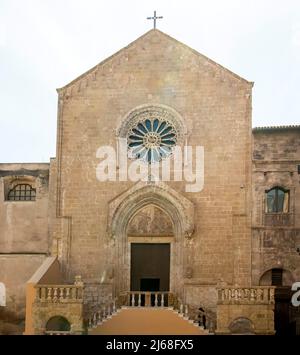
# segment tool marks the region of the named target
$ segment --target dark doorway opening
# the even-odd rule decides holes
[[[131,291],[144,291],[142,292],[153,291],[168,292],[170,285],[170,244],[131,243]]]
[[[131,291],[152,292],[168,292],[170,288],[170,244],[134,243],[131,246]],[[155,300],[158,305],[162,304],[162,296],[153,294],[151,296],[151,305],[155,306]],[[145,293],[141,298],[141,305],[145,306]],[[164,299],[164,305],[167,306],[167,296]]]
[[[292,293],[290,287],[277,286],[275,290],[275,305],[274,316],[276,335],[297,335],[296,322],[293,316],[294,308],[291,303]]]
[[[144,278],[142,279],[141,280],[140,291],[160,291],[160,279]]]

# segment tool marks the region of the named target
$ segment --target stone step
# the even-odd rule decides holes
[[[192,320],[190,320],[177,312],[171,307],[170,308],[152,307],[147,308],[145,307],[121,307],[123,308],[112,317],[93,329],[89,330],[89,335],[207,335],[210,333],[202,327],[200,327]]]

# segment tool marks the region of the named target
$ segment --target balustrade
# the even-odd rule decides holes
[[[226,288],[218,289],[218,304],[251,304],[253,303],[258,304],[270,304],[274,303],[274,287],[253,287],[251,288]]]
[[[83,287],[74,285],[38,285],[34,288],[36,288],[36,299],[41,302],[62,303],[83,302]]]

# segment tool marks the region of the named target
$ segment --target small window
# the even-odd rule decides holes
[[[11,201],[35,201],[36,197],[36,189],[32,188],[32,186],[28,184],[19,184],[9,191],[8,196],[8,200]]]
[[[265,212],[268,213],[288,213],[289,211],[289,191],[287,191],[279,187],[276,187],[266,192],[266,208]]]

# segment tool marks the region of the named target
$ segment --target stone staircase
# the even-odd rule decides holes
[[[181,313],[171,307],[123,307],[120,309],[89,329],[89,335],[208,335],[209,331],[190,320]]]

